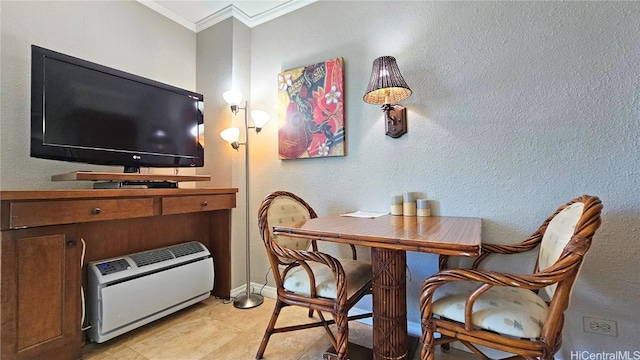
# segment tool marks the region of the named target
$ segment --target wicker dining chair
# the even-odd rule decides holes
[[[448,256],[440,257],[440,271],[423,282],[420,303],[422,323],[422,360],[434,360],[434,347],[441,344],[445,350],[452,341],[459,341],[482,359],[489,359],[485,354],[487,348],[509,353],[510,359],[553,359],[560,346],[565,311],[569,305],[571,293],[585,254],[589,248],[594,234],[601,224],[602,204],[598,197],[583,195],[562,206],[551,216],[528,238],[520,243],[512,245],[483,244],[481,256],[476,259],[470,270],[460,269],[447,269]],[[533,250],[539,246],[533,273],[519,274],[480,270],[479,266],[490,254],[514,254]],[[538,294],[539,290],[546,295],[546,300]],[[440,333],[441,338],[435,338],[434,333]]]
[[[272,334],[323,326],[330,338],[338,359],[347,359],[348,331],[348,321],[371,317],[371,313],[348,317],[348,311],[365,295],[371,293],[371,267],[369,263],[357,260],[356,249],[351,245],[352,259],[339,259],[319,251],[315,240],[272,235],[272,226],[315,218],[317,214],[303,199],[292,193],[283,191],[276,191],[265,197],[259,209],[259,227],[274,277],[277,290],[277,297],[274,310],[255,359],[261,359]],[[282,308],[291,305],[309,308],[309,318],[316,311],[320,319],[316,322],[276,328],[276,322]],[[337,336],[333,334],[329,326],[335,323],[337,328]],[[326,320],[322,312],[331,314],[332,320]]]

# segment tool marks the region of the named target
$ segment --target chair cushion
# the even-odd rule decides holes
[[[530,290],[503,286],[494,286],[479,297],[473,305],[472,321],[474,326],[480,328],[511,336],[522,338],[540,338],[541,331],[548,314],[548,306],[543,299]],[[469,294],[479,286],[479,282],[466,281],[448,283],[439,288],[434,295],[432,312],[441,317],[464,323],[464,314],[465,302]]]
[[[286,196],[279,196],[273,200],[268,210],[267,221],[271,229],[274,226],[299,221],[310,219],[310,214],[307,208],[296,200]],[[297,250],[307,250],[310,248],[311,240],[302,238],[297,238],[279,235],[272,238],[280,247]],[[280,260],[286,263],[292,262],[288,259],[280,258]]]
[[[584,203],[576,202],[566,207],[552,219],[546,229],[541,242],[538,261],[539,269],[543,270],[551,266],[557,261],[573,235],[577,224],[583,212],[584,207]],[[556,284],[545,287],[544,290],[551,299],[555,292]]]
[[[364,286],[371,278],[371,265],[365,262],[347,259],[339,259],[347,278],[347,295],[349,298]],[[322,263],[312,262],[308,262],[314,274],[316,283],[316,292],[317,296],[328,298],[335,299],[337,290],[336,281],[330,268]],[[289,291],[310,295],[310,284],[309,277],[305,269],[299,266],[294,269],[289,271],[284,281],[284,288]]]

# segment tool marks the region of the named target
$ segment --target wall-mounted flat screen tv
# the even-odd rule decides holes
[[[203,95],[199,94],[33,45],[32,50],[31,115],[31,157],[104,165],[124,166],[124,172],[139,172],[139,167],[203,167],[204,161]]]

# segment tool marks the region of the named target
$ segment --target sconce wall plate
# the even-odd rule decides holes
[[[406,108],[402,106],[395,104],[397,105],[383,105],[382,107],[385,114],[385,125],[386,135],[394,138],[398,138],[407,133],[407,125]]]

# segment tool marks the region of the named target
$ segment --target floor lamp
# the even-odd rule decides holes
[[[245,146],[245,211],[246,271],[246,289],[245,294],[238,295],[234,302],[234,307],[242,309],[247,309],[256,307],[263,303],[264,298],[260,294],[252,293],[250,283],[250,247],[249,224],[249,146],[248,129],[255,129],[256,133],[259,133],[264,125],[270,118],[269,114],[260,110],[256,110],[250,111],[254,126],[249,126],[248,119],[248,103],[244,101],[244,107],[239,107],[242,100],[242,94],[237,91],[227,91],[222,95],[231,108],[235,116],[239,110],[244,110],[245,117],[244,122],[244,143],[239,142],[240,128],[230,128],[223,130],[220,134],[223,139],[230,143],[235,150],[239,151],[240,144]]]

